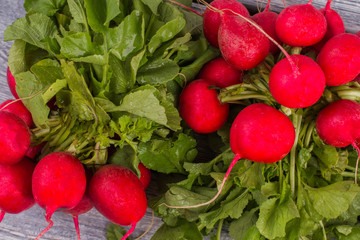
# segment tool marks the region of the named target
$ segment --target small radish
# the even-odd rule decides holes
[[[359,30],[356,34],[356,35],[360,37],[360,32]]]
[[[354,34],[348,33],[344,33],[335,36],[328,40],[321,50],[317,57],[317,61],[325,73],[326,81],[326,86],[336,86],[340,85],[345,84],[355,79],[360,73],[360,38]]]
[[[149,169],[145,167],[142,163],[139,163],[138,167],[140,171],[141,175],[140,177],[140,181],[141,181],[144,187],[145,190],[148,186],[151,180],[151,173]]]
[[[209,43],[216,47],[219,47],[218,40],[218,31],[220,26],[221,20],[220,14],[217,12],[210,10],[212,9],[207,8],[204,13],[203,16],[203,28],[204,34]],[[221,10],[222,9],[230,9],[237,13],[242,15],[245,17],[250,17],[250,15],[246,7],[238,1],[236,0],[216,0],[211,2],[211,6]]]
[[[16,87],[16,83],[15,79],[10,70],[8,66],[7,71],[7,79],[8,85],[13,96],[17,99],[19,99],[19,97],[16,91],[15,85]]]
[[[227,63],[222,57],[218,57],[203,66],[199,74],[199,78],[204,79],[212,85],[213,85],[220,88],[224,88],[233,85],[241,83],[242,81],[243,72],[236,69]]]
[[[7,100],[0,104],[0,111],[5,111],[13,113],[22,119],[26,123],[28,127],[32,127],[34,124],[31,113],[30,112],[20,100]]]
[[[282,42],[291,46],[310,46],[315,44],[321,40],[324,36],[327,30],[327,24],[325,16],[321,12],[311,5],[311,1],[307,4],[293,5],[287,7],[281,11],[276,21],[276,33],[279,38]]]
[[[321,41],[314,45],[314,48],[319,52],[325,43],[332,37],[342,33],[345,33],[345,27],[343,21],[341,17],[335,10],[331,9],[331,6],[332,0],[328,0],[327,4],[326,4],[325,8],[318,10],[325,16],[327,23],[327,29],[326,33],[324,37]]]
[[[34,159],[37,154],[39,154],[46,143],[47,142],[42,142],[44,143],[41,143],[37,145],[31,146],[31,144],[28,150],[25,155],[30,158],[33,159]]]
[[[0,164],[0,223],[5,213],[16,214],[28,209],[33,206],[35,202],[33,197],[31,183],[32,175],[35,165],[28,157],[24,157],[21,161],[15,164],[11,165],[4,164]]]
[[[234,159],[233,159],[215,196],[207,202],[191,206],[167,206],[171,208],[195,208],[209,204],[215,200],[220,194],[229,175],[236,162],[241,158],[263,163],[274,163],[284,158],[290,151],[295,141],[295,129],[290,119],[285,114],[270,106],[262,103],[256,103],[246,107],[238,114],[233,123],[230,130],[230,146],[235,155]]]
[[[206,80],[202,79],[198,79],[191,82],[183,91],[180,97],[179,104],[179,112],[184,121],[188,124],[190,128],[199,133],[209,133],[214,132],[221,128],[226,121],[229,113],[229,104],[223,104],[219,101],[216,89],[210,89],[211,85]]]
[[[119,165],[109,164],[108,165],[102,166],[94,175],[91,180],[89,188],[89,193],[96,209],[103,215],[112,222],[119,225],[131,225],[130,229],[121,240],[125,240],[134,230],[138,221],[145,215],[147,207],[147,201],[143,185],[135,173],[129,169]]]
[[[30,145],[31,140],[31,136],[30,131],[28,127],[24,121],[19,117],[12,113],[4,111],[0,111],[0,133],[1,131],[0,140],[0,152],[1,150],[0,159],[0,164],[14,164],[22,160],[26,153]]]
[[[61,208],[70,209],[75,207],[81,200],[84,194],[86,186],[86,180],[85,171],[79,160],[74,156],[69,153],[61,152],[53,152],[42,158],[36,166],[32,178],[32,186],[34,199],[38,205],[46,210],[45,216],[46,220],[49,224],[38,236],[36,240],[38,239],[53,226],[53,222],[51,219],[52,214],[58,209]]]
[[[319,100],[325,88],[325,76],[319,65],[309,57],[302,55],[292,55],[290,57],[295,64],[299,72],[295,72],[288,59],[283,59],[274,66],[270,74],[269,83],[270,92],[277,101],[284,106],[290,108],[303,108],[311,106]]]
[[[354,101],[342,99],[331,103],[327,106],[321,110],[316,119],[316,129],[318,134],[322,140],[326,143],[335,147],[345,147],[351,144],[358,152],[360,154],[356,141],[360,140],[360,104]],[[358,166],[359,156],[358,157],[355,174],[357,173]],[[357,176],[355,175],[355,184],[357,181]]]
[[[221,13],[222,20],[219,29],[219,47],[223,57],[229,64],[239,70],[248,70],[255,67],[265,59],[269,52],[270,42],[266,35],[265,35],[255,27],[256,23],[251,20],[252,24],[238,16],[230,15],[226,12]]]
[[[78,216],[85,213],[89,211],[93,208],[93,203],[89,195],[89,184],[91,180],[92,174],[89,170],[85,170],[86,174],[87,186],[84,194],[82,198],[78,204],[73,208],[64,210],[63,212],[71,214],[74,222],[75,227],[77,234],[77,239],[80,240],[80,232]]]
[[[264,29],[264,31],[276,41],[281,44],[281,43],[280,39],[276,36],[275,26],[278,15],[277,13],[270,11],[269,12],[270,4],[271,0],[268,0],[267,4],[264,10],[265,11],[260,12],[256,14],[251,17],[256,23]],[[279,49],[274,43],[270,42],[270,46],[269,51],[270,53],[275,54],[279,51]]]

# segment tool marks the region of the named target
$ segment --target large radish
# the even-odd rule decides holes
[[[348,33],[344,33],[335,36],[328,40],[321,50],[317,58],[318,63],[324,71],[326,79],[326,86],[336,86],[344,84],[356,79],[354,78],[360,74],[360,38],[354,34]]]
[[[0,164],[0,223],[5,213],[17,214],[33,206],[35,203],[32,192],[31,181],[33,172],[35,165],[28,157],[24,157],[21,161],[15,164],[11,165],[4,164]]]
[[[36,240],[38,239],[54,225],[51,217],[56,210],[60,208],[69,209],[74,208],[81,200],[84,194],[86,186],[86,177],[84,168],[78,159],[70,153],[62,152],[53,152],[42,158],[36,166],[32,178],[32,186],[34,198],[37,204],[46,210],[45,216],[46,220],[49,224],[37,237]]]
[[[357,150],[360,155],[359,149],[356,143],[360,138],[360,104],[354,101],[343,99],[334,102],[330,104],[320,111],[316,119],[316,128],[317,132],[322,140],[326,143],[333,146],[338,147],[345,147],[351,145]],[[359,155],[356,165],[355,178],[355,183],[357,183],[357,172],[359,159]]]
[[[214,46],[219,47],[218,40],[218,31],[220,26],[221,20],[220,14],[217,12],[210,10],[212,9],[207,8],[204,13],[203,16],[203,28],[204,34],[209,43],[213,45]],[[211,6],[214,7],[218,9],[230,9],[233,11],[246,17],[250,17],[250,15],[246,7],[238,1],[236,0],[216,0],[211,2]]]

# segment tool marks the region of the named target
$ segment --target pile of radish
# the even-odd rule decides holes
[[[121,239],[125,240],[134,230],[137,224],[145,215],[148,203],[145,191],[150,182],[150,169],[164,173],[178,173],[167,185],[165,192],[149,204],[165,222],[153,239],[169,239],[174,236],[184,239],[197,239],[201,236],[210,234],[216,225],[218,229],[215,239],[219,239],[224,222],[230,225],[230,235],[235,239],[326,239],[335,235],[342,239],[360,236],[360,227],[351,221],[360,215],[360,193],[358,169],[360,156],[360,33],[347,33],[340,15],[331,8],[332,0],[328,0],[324,9],[317,9],[309,2],[285,7],[280,13],[272,12],[270,0],[263,11],[252,15],[239,0],[215,0],[210,4],[203,1],[206,9],[202,15],[204,36],[211,51],[205,65],[199,69],[196,80],[188,79],[181,71],[173,77],[176,81],[163,83],[136,85],[148,81],[142,71],[138,73],[142,78],[134,85],[147,94],[149,102],[156,103],[163,108],[170,120],[178,117],[163,100],[170,94],[180,93],[174,101],[183,124],[177,128],[147,111],[138,110],[133,104],[140,101],[135,94],[138,89],[121,93],[114,97],[112,92],[95,91],[90,87],[72,98],[78,97],[79,105],[67,108],[66,101],[57,101],[89,81],[96,82],[95,75],[99,73],[106,80],[120,73],[115,70],[107,75],[108,68],[100,69],[96,62],[89,67],[73,64],[77,61],[100,61],[97,55],[85,56],[68,63],[62,59],[51,64],[62,69],[61,77],[55,79],[58,85],[62,79],[74,79],[74,85],[66,84],[67,89],[52,95],[52,89],[45,92],[49,109],[49,127],[45,128],[36,123],[34,108],[28,110],[24,100],[35,98],[38,93],[22,98],[17,93],[16,81],[23,84],[27,72],[20,72],[15,79],[8,67],[7,74],[8,83],[14,98],[0,104],[0,187],[0,223],[6,213],[17,214],[37,204],[45,210],[45,219],[48,225],[35,239],[40,239],[54,224],[50,217],[58,210],[72,215],[79,240],[80,234],[78,215],[86,213],[94,207],[113,224],[131,227]],[[182,159],[176,160],[182,147],[176,148],[182,133],[176,132],[182,127],[187,132],[194,131],[196,136],[206,136],[218,144],[210,144],[217,156],[213,160],[198,162],[191,157],[192,151],[185,152]],[[121,63],[121,68],[138,65],[146,63],[145,50],[151,52],[147,57],[161,56],[150,49],[158,42],[165,43],[166,58],[171,58],[171,53],[186,37],[182,36],[172,42],[163,36],[145,47],[143,52],[131,55],[131,61]],[[96,33],[93,42],[106,40],[102,27],[89,23]],[[174,157],[168,164],[175,169],[163,170],[158,162],[169,156]],[[120,164],[110,156],[114,146],[122,149]],[[130,100],[135,113],[124,116],[130,110],[120,106]],[[72,139],[71,130],[78,127],[85,130]],[[85,112],[80,117],[71,119],[70,114],[76,110]],[[163,140],[170,135],[178,140],[168,144]],[[152,7],[134,0],[134,6]],[[146,34],[163,29],[155,25]],[[86,125],[88,118],[101,126]],[[185,11],[185,5],[168,1]],[[156,61],[145,70],[154,71]],[[111,58],[109,52],[106,61],[120,61]],[[89,139],[97,144],[88,148]],[[321,198],[333,194],[333,200]],[[116,105],[106,98],[118,101],[120,105]],[[89,69],[89,73],[84,78],[81,74]],[[147,142],[153,135],[153,146]],[[83,141],[78,149],[78,138]],[[118,55],[130,50],[125,48]],[[111,83],[103,88],[109,90]],[[112,39],[107,39],[110,48]]]

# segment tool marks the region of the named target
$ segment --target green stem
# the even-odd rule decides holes
[[[323,240],[327,240],[326,231],[322,221],[319,221],[319,223],[322,229],[323,235]]]
[[[345,177],[349,177],[354,178],[355,177],[355,173],[349,172],[342,172],[341,175]],[[357,178],[359,179],[360,177],[358,174]]]
[[[278,163],[279,167],[279,183],[282,183],[283,181],[283,176],[284,178],[282,163],[284,161],[280,160]],[[278,192],[282,192],[282,184],[279,184],[280,188],[280,191]]]
[[[107,75],[109,63],[109,55],[107,42],[107,38],[105,33],[103,34],[104,40],[104,45],[105,59],[105,63],[103,67],[103,73],[102,82],[102,86],[104,89],[107,85],[108,84]]]
[[[221,240],[221,232],[223,224],[224,219],[221,219],[219,222],[217,230],[216,239],[217,240]]]
[[[269,98],[261,94],[257,94],[255,93],[253,94],[244,95],[228,96],[223,97],[219,100],[223,103],[236,101],[243,100],[252,99],[256,99],[265,101],[269,101]]]
[[[296,159],[297,145],[299,137],[299,134],[301,129],[302,115],[298,114],[299,113],[294,113],[293,116],[293,124],[295,128],[295,139],[294,144],[290,152],[290,184],[292,193],[292,197],[296,196],[295,195],[296,179],[295,171],[296,169]]]

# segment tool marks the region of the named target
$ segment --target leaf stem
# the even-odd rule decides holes
[[[224,219],[221,219],[219,222],[217,230],[216,239],[217,240],[221,240],[221,232],[223,224]]]
[[[323,240],[327,240],[326,231],[322,221],[323,220],[319,221],[319,223],[322,229],[323,235]]]
[[[295,181],[296,176],[295,174],[296,166],[296,157],[297,145],[301,128],[302,119],[302,115],[297,113],[293,113],[293,124],[295,128],[295,139],[294,144],[290,152],[290,184],[292,193],[292,197],[296,196],[295,195],[296,179]]]

